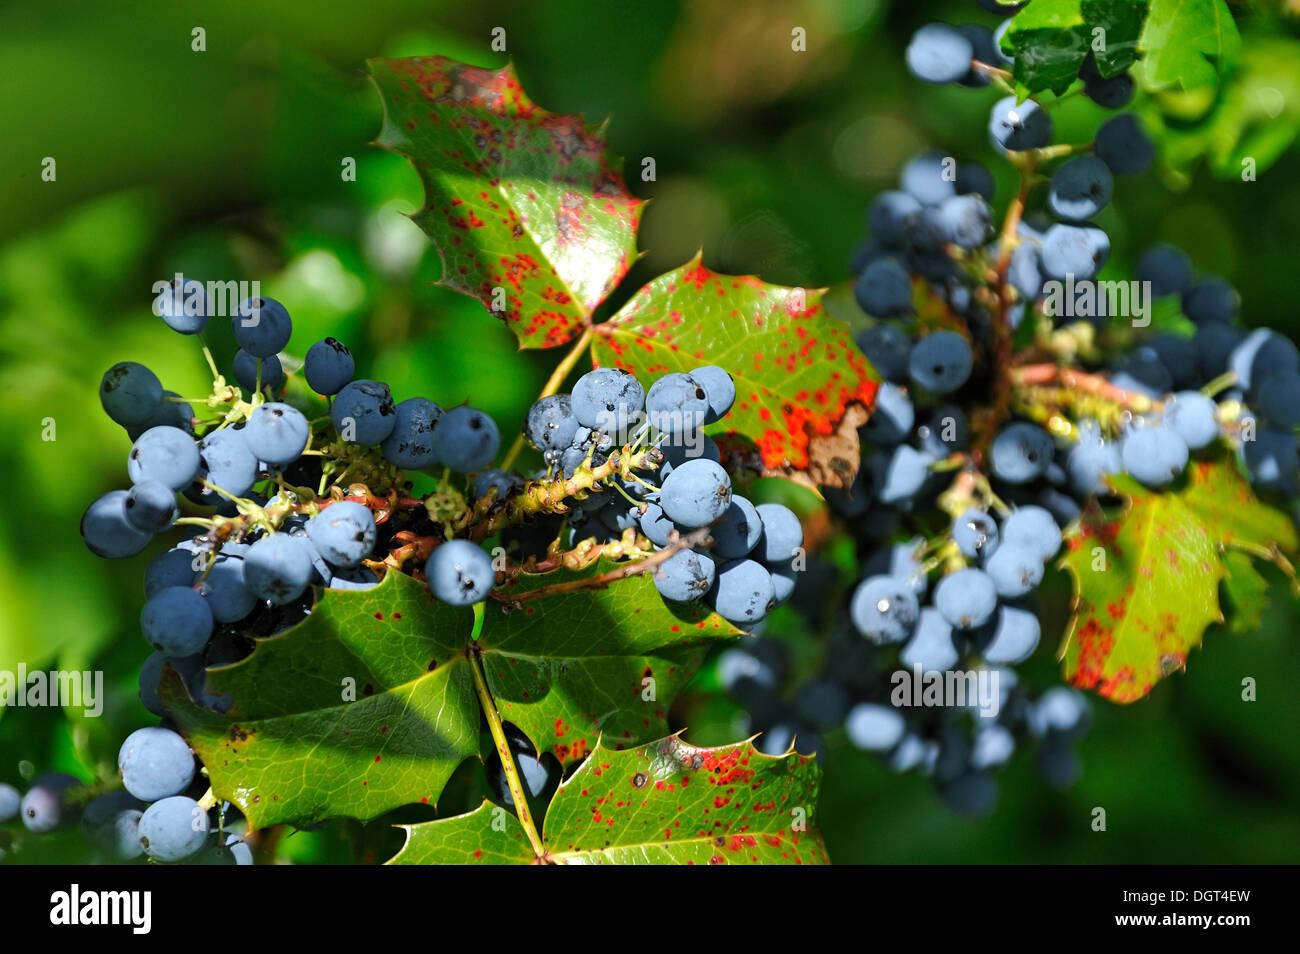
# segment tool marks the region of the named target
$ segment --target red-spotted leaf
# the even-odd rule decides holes
[[[601,589],[576,590],[527,602],[512,612],[490,604],[479,639],[485,676],[503,719],[516,725],[542,751],[550,750],[562,763],[577,762],[589,754],[602,734],[607,745],[628,746],[666,733],[668,704],[696,673],[710,644],[739,635],[739,630],[702,606],[671,608],[660,596],[650,576],[644,573]],[[500,596],[508,596],[589,577],[615,568],[603,561],[579,573],[565,571],[519,576],[512,585],[498,590]]]
[[[851,483],[858,464],[856,427],[865,421],[880,380],[852,340],[846,324],[828,314],[823,303],[824,290],[773,286],[751,276],[725,276],[707,269],[698,258],[646,285],[609,321],[594,327],[593,363],[625,368],[646,382],[667,373],[712,364],[725,368],[734,377],[738,397],[728,416],[708,429],[715,436],[733,436],[755,447],[764,470],[840,488]]]
[[[814,759],[792,753],[782,757],[763,756],[748,741],[714,748],[693,747],[675,735],[636,749],[613,751],[600,746],[558,790],[547,811],[541,835],[547,863],[564,864],[829,864],[815,814],[820,772]],[[474,812],[444,820],[406,826],[407,842],[392,864],[474,863],[528,863],[534,861],[515,820],[501,809],[486,803]]]
[[[1296,531],[1286,515],[1258,501],[1233,460],[1222,457],[1193,463],[1177,486],[1161,493],[1148,490],[1127,477],[1114,478],[1113,487],[1128,500],[1123,512],[1109,516],[1094,505],[1068,540],[1068,550],[1062,561],[1075,580],[1074,616],[1062,650],[1066,678],[1078,687],[1094,689],[1115,702],[1130,702],[1144,697],[1161,678],[1184,667],[1189,651],[1200,644],[1206,626],[1223,619],[1219,601],[1220,582],[1226,576],[1225,552],[1234,551],[1280,561],[1280,552],[1296,550]]]
[[[636,258],[635,239],[643,202],[627,191],[618,160],[610,151],[601,126],[541,109],[526,96],[511,65],[498,70],[473,67],[440,56],[370,61],[370,71],[385,107],[379,144],[407,156],[418,171],[426,190],[425,205],[413,218],[435,243],[444,266],[442,284],[480,300],[491,312],[503,318],[525,348],[558,346],[577,334]]]

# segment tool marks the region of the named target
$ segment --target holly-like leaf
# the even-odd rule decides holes
[[[1090,36],[1080,0],[1035,0],[1014,16],[1002,42],[1014,58],[1013,73],[1018,85],[1031,94],[1048,89],[1060,95],[1078,78],[1079,70],[1089,50]]]
[[[391,571],[379,586],[364,592],[327,590],[304,622],[277,637],[260,640],[252,656],[232,666],[207,671],[207,692],[228,695],[233,705],[224,715],[194,705],[176,673],[168,671],[162,694],[169,713],[208,769],[215,794],[236,804],[255,828],[289,821],[302,826],[338,815],[367,820],[400,805],[421,802],[435,804],[448,778],[463,759],[479,753],[479,708],[464,651],[472,629],[472,612],[434,601],[423,584]]]
[[[1225,614],[1227,627],[1231,633],[1242,635],[1257,631],[1261,625],[1263,612],[1268,602],[1268,582],[1245,553],[1238,551],[1229,551],[1224,556],[1225,575],[1221,586],[1227,605]]]
[[[529,601],[511,612],[490,605],[479,640],[486,679],[503,719],[516,725],[542,751],[550,750],[563,764],[586,758],[602,735],[608,744],[625,745],[661,736],[667,729],[667,705],[696,673],[710,644],[740,635],[740,631],[702,606],[671,607],[661,598],[649,574],[642,574],[601,589],[585,589]],[[566,571],[521,576],[498,593],[509,596],[593,576],[615,568],[606,560],[578,573]]]
[[[1142,27],[1148,12],[1149,0],[1082,0],[1081,13],[1087,27],[1090,45],[1099,71],[1103,76],[1110,77],[1122,72],[1134,63],[1139,54],[1138,43]]]
[[[823,864],[830,863],[814,817],[820,773],[814,758],[793,754],[775,758],[759,753],[749,741],[713,748],[694,747],[674,735],[637,749],[613,751],[599,745],[585,763],[559,788],[548,809],[541,835],[547,862],[557,864]],[[479,863],[530,863],[533,853],[519,849],[518,823],[511,817],[492,826],[493,814],[502,810],[486,804],[474,812],[454,818],[406,826],[407,842],[392,864]]]
[[[473,67],[440,56],[370,61],[370,71],[384,104],[384,124],[378,143],[411,159],[426,189],[425,205],[413,218],[435,243],[444,266],[441,284],[479,299],[490,312],[504,319],[524,348],[553,347],[574,338],[636,258],[635,238],[643,203],[627,190],[618,161],[605,140],[604,129],[579,117],[553,114],[535,105],[524,92],[511,65],[498,70]]]
[[[644,286],[610,321],[595,326],[592,361],[599,366],[619,366],[648,381],[668,373],[710,364],[724,367],[735,379],[737,399],[728,416],[708,429],[712,435],[733,435],[754,444],[765,468],[791,476],[804,475],[811,483],[842,487],[850,485],[858,464],[856,429],[873,403],[880,379],[853,342],[846,324],[828,314],[822,302],[824,290],[769,285],[752,276],[725,276],[706,268],[698,258]],[[846,419],[857,422],[846,436],[840,431]]]
[[[1139,74],[1142,84],[1150,91],[1180,88],[1185,90],[1215,85],[1233,66],[1241,47],[1240,34],[1225,0],[1150,0],[1150,9],[1139,40],[1139,46],[1143,59]]]
[[[1189,650],[1199,645],[1206,626],[1222,619],[1218,588],[1225,575],[1224,551],[1230,549],[1263,558],[1279,559],[1281,551],[1293,552],[1297,544],[1295,527],[1284,514],[1258,501],[1234,461],[1224,455],[1214,459],[1193,462],[1177,487],[1153,493],[1126,476],[1113,479],[1113,488],[1128,500],[1124,512],[1110,517],[1094,505],[1084,516],[1077,531],[1070,535],[1063,563],[1075,580],[1075,597],[1071,627],[1062,649],[1066,677],[1076,686],[1093,689],[1115,702],[1132,702],[1145,696],[1159,679],[1184,667]]]
[[[1195,122],[1182,121],[1163,123],[1160,116],[1148,114],[1157,135],[1165,163],[1185,171],[1204,156],[1215,176],[1239,178],[1247,160],[1258,172],[1267,169],[1289,149],[1300,132],[1300,48],[1290,39],[1253,37],[1242,53],[1231,79],[1207,105],[1208,111]]]

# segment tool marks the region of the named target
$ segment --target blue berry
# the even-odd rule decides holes
[[[942,84],[955,82],[963,78],[970,70],[974,52],[970,42],[957,28],[941,23],[932,23],[917,29],[905,51],[905,61],[910,71],[921,80],[934,84]]]
[[[238,385],[245,390],[251,392],[257,391],[259,369],[257,363],[261,360],[260,377],[262,389],[268,388],[273,392],[279,391],[285,383],[286,378],[278,356],[271,356],[263,359],[259,359],[242,350],[236,353],[233,363],[233,374]]]
[[[80,781],[73,776],[62,773],[49,773],[38,778],[24,795],[20,804],[19,813],[25,828],[36,834],[45,834],[63,827],[71,813],[65,799],[66,792],[80,785]]]
[[[1255,403],[1258,411],[1272,423],[1282,428],[1294,428],[1300,424],[1300,373],[1284,371],[1278,371],[1263,377],[1255,388]],[[1189,442],[1189,446],[1196,447]]]
[[[939,151],[930,150],[916,157],[908,162],[901,173],[900,182],[902,189],[926,206],[938,204],[944,199],[956,194],[955,175],[948,174],[949,158]]]
[[[353,501],[340,501],[324,509],[307,523],[307,534],[312,543],[323,558],[335,567],[352,567],[361,563],[372,551],[376,541],[377,531],[372,512],[368,507]]]
[[[512,472],[500,469],[491,469],[478,473],[473,482],[473,496],[475,500],[480,500],[488,495],[490,491],[495,490],[497,501],[503,500],[524,486],[524,481],[520,476]]]
[[[11,785],[0,783],[0,824],[6,823],[18,816],[21,801],[21,793]]]
[[[761,621],[775,604],[774,600],[775,594],[769,571],[751,558],[726,562],[717,570],[715,586],[709,594],[715,611],[725,619],[739,626],[752,626]]]
[[[294,407],[281,403],[267,403],[259,406],[252,412],[243,431],[246,446],[255,457],[273,467],[283,468],[297,460],[306,448],[311,436],[309,423],[304,415]]]
[[[1217,405],[1212,399],[1197,391],[1183,391],[1177,393],[1166,403],[1163,418],[1165,425],[1182,439],[1190,450],[1200,450],[1210,445],[1220,434]],[[1300,400],[1300,389],[1294,396]]]
[[[660,547],[667,546],[669,542],[669,534],[674,531],[681,532],[680,528],[669,518],[664,513],[656,495],[652,498],[647,498],[646,507],[639,520],[641,531],[651,542]]]
[[[138,827],[141,845],[150,858],[163,862],[179,862],[197,853],[206,842],[210,828],[208,815],[194,799],[177,795],[160,800],[149,806],[142,815]]]
[[[1115,443],[1104,439],[1094,425],[1080,427],[1080,440],[1069,452],[1066,459],[1066,468],[1072,488],[1081,495],[1105,493],[1107,489],[1104,479],[1106,475],[1119,474],[1123,469],[1119,448]]]
[[[146,638],[153,647],[165,655],[175,657],[188,656],[201,651],[210,638],[213,630],[213,617],[209,606],[200,594],[190,587],[175,586],[162,589],[147,601],[141,612],[141,626]]]
[[[700,600],[708,593],[715,580],[715,566],[711,560],[694,550],[684,549],[674,554],[657,567],[654,574],[654,583],[661,596],[666,600],[684,603]]]
[[[911,434],[915,421],[915,410],[905,389],[885,382],[877,392],[875,406],[868,421],[861,429],[862,436],[869,442],[878,446],[891,446],[901,443]]]
[[[708,393],[702,384],[686,373],[671,373],[664,375],[654,382],[645,399],[645,407],[650,423],[658,430],[677,440],[697,430],[704,422],[710,411]]]
[[[1294,343],[1288,338],[1270,329],[1260,328],[1253,331],[1231,351],[1227,367],[1236,374],[1241,387],[1249,391],[1259,382],[1274,374],[1281,373],[1300,373],[1300,356]]]
[[[1253,483],[1260,488],[1292,496],[1296,493],[1297,469],[1300,464],[1298,456],[1297,436],[1294,432],[1271,428],[1258,428],[1252,440],[1242,440],[1242,454]]]
[[[782,504],[768,503],[759,505],[755,509],[762,522],[763,534],[755,553],[756,558],[767,564],[790,564],[803,545],[803,530],[798,518],[792,510]]]
[[[386,459],[395,466],[407,471],[426,470],[434,466],[438,459],[434,448],[436,429],[444,413],[439,405],[425,398],[415,397],[398,403],[395,408],[395,423],[392,432],[380,443],[380,448]]]
[[[626,428],[638,413],[647,406],[647,395],[635,376],[622,368],[607,367],[595,369],[581,376],[575,384],[571,396],[572,413],[582,426],[610,432],[618,432]]]
[[[124,503],[126,519],[135,529],[152,534],[160,532],[170,526],[178,515],[174,490],[156,481],[145,481],[134,485],[128,493]]]
[[[873,236],[885,246],[899,248],[905,245],[922,210],[921,201],[905,191],[889,190],[878,194],[873,200],[868,210],[868,226]]]
[[[245,566],[243,557],[224,552],[217,556],[204,576],[198,592],[206,599],[215,621],[227,623],[236,622],[246,617],[256,606],[257,598],[248,587],[245,577]]]
[[[660,505],[670,519],[683,526],[692,528],[705,527],[724,515],[732,499],[730,478],[718,463],[702,458],[689,460],[673,469],[661,486]]]
[[[968,568],[944,576],[935,589],[934,606],[952,626],[963,629],[974,629],[982,626],[991,619],[997,607],[998,596],[993,580],[983,570]]]
[[[118,860],[129,860],[143,853],[138,838],[138,822],[145,805],[126,791],[113,791],[97,797],[88,803],[82,814],[82,826],[89,841]]]
[[[993,518],[985,511],[973,507],[967,509],[954,521],[951,533],[960,551],[969,558],[989,557],[999,546],[999,534],[997,525]]]
[[[744,497],[734,494],[725,512],[711,532],[713,553],[724,559],[737,559],[748,555],[758,544],[763,534],[763,523],[754,505]]]
[[[1110,246],[1109,237],[1102,230],[1092,226],[1057,224],[1049,228],[1044,237],[1041,249],[1041,262],[1044,273],[1052,278],[1063,281],[1072,276],[1077,280],[1084,280],[1093,278],[1109,257]]]
[[[1007,151],[1021,151],[1043,147],[1051,141],[1053,125],[1050,115],[1031,99],[1018,104],[1015,96],[1008,96],[997,101],[991,112],[989,122],[989,132],[995,144]]]
[[[976,195],[981,197],[987,202],[991,202],[995,193],[996,183],[990,171],[982,163],[971,161],[958,163],[956,178],[956,187],[959,194],[964,195]],[[977,29],[987,29],[976,25],[969,25]]]
[[[242,497],[253,487],[259,472],[257,459],[247,445],[242,429],[222,428],[208,434],[199,442],[198,447],[202,470],[201,475],[209,482],[235,497]],[[206,488],[198,488],[197,495],[200,502],[216,503],[221,501],[219,495]]]
[[[268,600],[274,605],[282,605],[293,602],[306,590],[311,581],[313,568],[311,552],[306,540],[283,531],[265,536],[253,543],[245,555],[244,577],[249,590],[260,599]]]
[[[339,391],[331,406],[330,413],[332,422],[343,440],[363,446],[374,446],[379,444],[393,432],[397,420],[395,406],[388,385],[365,378],[351,382]]]
[[[451,605],[468,606],[485,600],[495,584],[495,574],[490,556],[475,544],[465,540],[451,540],[437,547],[426,562],[425,572],[428,585],[435,598]]]
[[[1213,323],[1225,323],[1233,321],[1239,312],[1241,299],[1237,289],[1224,279],[1216,276],[1211,276],[1202,279],[1183,292],[1181,302],[1184,315],[1198,325]]]
[[[963,336],[955,332],[945,330],[934,332],[921,339],[913,348],[909,360],[909,375],[918,385],[933,393],[943,395],[957,390],[969,379],[973,365],[973,356],[970,344]]]
[[[102,378],[99,391],[101,403],[107,415],[118,424],[127,427],[143,424],[159,411],[159,407],[163,400],[163,389],[156,375],[143,365],[133,362],[120,362],[109,369]]]
[[[159,727],[148,727],[137,730],[129,735],[119,749],[117,765],[125,788],[131,795],[145,802],[152,802],[181,793],[189,787],[195,775],[195,760],[186,741],[174,731]]]
[[[998,665],[1014,665],[1026,661],[1037,647],[1040,639],[1040,624],[1035,613],[1013,607],[1001,606],[999,611],[995,627],[988,643],[984,647],[981,654],[985,661]]]
[[[1012,733],[1003,725],[994,724],[982,726],[975,735],[970,758],[972,768],[979,770],[996,768],[1005,764],[1015,752],[1015,739]]]
[[[529,440],[537,449],[547,455],[558,454],[568,449],[573,443],[580,425],[573,411],[571,397],[566,393],[544,397],[533,404],[527,415],[525,430]]]
[[[132,482],[156,481],[176,490],[186,487],[193,481],[200,468],[199,451],[191,435],[176,427],[163,426],[151,428],[143,433],[134,444],[128,457],[127,470]]]
[[[210,309],[204,285],[199,281],[176,276],[155,299],[154,312],[172,329],[182,334],[191,335],[202,333],[208,322]]]
[[[998,597],[1013,599],[1024,596],[1033,591],[1041,583],[1044,573],[1044,562],[1035,552],[1013,544],[1003,543],[985,563],[985,571],[993,583]]]
[[[893,258],[880,258],[870,263],[857,279],[854,287],[855,297],[860,307],[869,315],[880,317],[892,317],[905,314],[912,309],[913,295],[911,278],[905,269]]]
[[[890,707],[863,702],[852,709],[845,720],[845,729],[851,743],[856,747],[865,751],[886,752],[894,748],[906,733],[906,721],[897,711]]]
[[[988,203],[982,196],[974,194],[962,194],[945,199],[938,207],[939,220],[945,240],[963,249],[971,250],[982,247],[993,237],[992,211]]]
[[[1121,108],[1129,103],[1133,97],[1135,85],[1131,76],[1124,71],[1111,77],[1103,77],[1096,67],[1094,59],[1090,56],[1085,61],[1081,74],[1084,81],[1084,94],[1101,108],[1113,110]]]
[[[858,335],[856,342],[872,366],[885,380],[894,384],[905,384],[908,378],[908,367],[912,346],[911,341],[903,331],[894,325],[880,323],[873,325]]]
[[[1089,219],[1099,213],[1109,202],[1113,193],[1113,179],[1111,170],[1099,159],[1089,154],[1070,159],[1057,168],[1051,179],[1048,204],[1054,214],[1064,219],[1077,222]]]
[[[309,386],[317,393],[324,395],[333,395],[339,393],[352,379],[355,372],[355,361],[349,349],[331,336],[312,344],[304,359],[303,372]]]
[[[1132,113],[1124,113],[1109,120],[1098,129],[1094,142],[1094,153],[1117,175],[1138,175],[1144,172],[1152,165],[1155,155],[1155,146]]]
[[[1021,548],[1035,555],[1043,562],[1050,560],[1059,551],[1063,538],[1059,527],[1050,512],[1039,506],[1030,505],[1020,507],[1007,517],[1002,526],[1002,539],[1006,544]]]
[[[462,406],[447,411],[442,416],[433,432],[433,451],[438,461],[457,473],[471,473],[482,469],[492,462],[499,448],[500,438],[496,424],[486,413],[470,407]]]
[[[883,504],[902,505],[913,500],[923,489],[930,476],[930,468],[935,459],[929,455],[904,444],[894,448],[892,453],[878,453],[869,460],[869,465],[874,469],[877,486],[877,497]]]
[[[1149,486],[1157,487],[1169,484],[1183,472],[1189,460],[1189,448],[1184,439],[1176,432],[1154,421],[1147,426],[1131,430],[1126,436],[1122,444],[1121,455],[1125,469],[1136,479]]]
[[[855,590],[850,605],[850,616],[857,630],[870,642],[876,645],[903,642],[909,637],[917,622],[920,610],[918,600],[912,584],[905,579],[888,575],[877,575],[862,581]]]
[[[237,313],[232,319],[232,326],[235,339],[243,350],[256,357],[266,358],[279,353],[287,345],[291,335],[292,323],[288,313],[284,306],[276,300],[265,297],[247,299],[239,307]]]
[[[701,385],[706,393],[709,409],[704,420],[704,424],[710,424],[722,419],[730,410],[736,398],[736,390],[734,380],[729,372],[718,366],[710,365],[692,369],[689,373],[691,378]]]
[[[1012,484],[1026,484],[1042,476],[1052,461],[1054,447],[1051,435],[1040,426],[1026,422],[1013,422],[1002,430],[995,438],[990,451],[991,465],[995,475],[1000,479]]]
[[[1137,278],[1143,282],[1150,282],[1153,295],[1158,297],[1171,294],[1182,294],[1191,288],[1194,281],[1194,269],[1190,257],[1181,249],[1166,243],[1159,243],[1147,249],[1137,264]]]
[[[953,640],[952,627],[936,608],[924,607],[920,612],[917,624],[912,636],[900,652],[899,658],[904,667],[911,669],[919,665],[923,672],[949,670],[958,662],[959,656]]]

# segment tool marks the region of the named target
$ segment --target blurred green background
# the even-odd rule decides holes
[[[405,160],[367,145],[379,131],[380,108],[363,71],[366,57],[440,53],[488,66],[505,62],[488,44],[499,26],[528,92],[548,110],[614,117],[609,133],[639,195],[651,197],[639,243],[646,253],[614,300],[702,248],[707,265],[788,284],[821,285],[843,280],[870,195],[891,185],[903,160],[929,144],[988,162],[1007,197],[1011,178],[990,151],[984,129],[991,91],[925,87],[908,76],[900,61],[909,32],[926,19],[997,23],[971,0],[922,4],[876,0],[695,0],[689,3],[593,0],[351,3],[232,0],[221,5],[133,0],[110,4],[9,2],[0,13],[0,176],[8,185],[0,212],[0,446],[9,494],[0,529],[0,667],[103,668],[111,695],[102,719],[42,708],[0,711],[0,779],[21,786],[33,773],[63,769],[88,780],[112,772],[119,740],[150,718],[135,698],[136,672],[148,649],[137,627],[145,556],[110,564],[87,553],[76,530],[81,511],[95,496],[123,484],[128,438],[99,411],[99,376],[116,360],[141,360],[183,395],[206,393],[208,377],[194,341],[168,332],[150,313],[150,285],[179,271],[195,277],[255,279],[293,311],[296,349],[328,334],[348,342],[367,376],[387,380],[399,398],[424,393],[447,405],[471,399],[512,433],[559,355],[517,351],[512,336],[473,302],[437,288],[438,256],[404,215],[419,203],[419,183]],[[1300,859],[1300,607],[1279,585],[1261,631],[1242,637],[1211,631],[1204,650],[1142,703],[1124,708],[1098,703],[1095,728],[1080,750],[1086,774],[1065,794],[1047,788],[1023,756],[1002,776],[1002,801],[992,818],[974,823],[948,814],[923,778],[893,776],[837,745],[830,756],[819,821],[836,862],[1293,862]],[[1120,269],[1157,238],[1182,243],[1202,271],[1227,275],[1244,293],[1246,322],[1298,330],[1293,259],[1300,235],[1300,154],[1293,148],[1254,182],[1216,181],[1206,171],[1123,180],[1104,219]],[[285,838],[282,858],[337,861],[360,836],[350,825]],[[78,834],[24,841],[7,862],[88,859],[86,843]],[[1060,111],[1058,139],[1084,139],[1102,116],[1080,96]],[[807,29],[808,53],[790,52],[791,27]],[[636,181],[643,156],[656,159],[657,182]],[[1258,679],[1259,701],[1240,702],[1240,681]],[[1093,806],[1107,809],[1108,831],[1090,830]],[[227,368],[234,347],[212,334],[219,361]],[[1045,650],[1032,668],[1049,679],[1054,667]],[[345,157],[357,160],[356,182],[341,179]],[[56,181],[40,178],[46,156],[56,160]],[[206,51],[192,50],[194,28],[205,30]],[[56,440],[41,439],[51,417]]]

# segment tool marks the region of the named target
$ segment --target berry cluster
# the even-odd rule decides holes
[[[737,395],[730,374],[720,367],[707,366],[660,376],[647,392],[631,373],[618,368],[599,368],[581,376],[570,393],[545,397],[533,405],[527,417],[526,434],[551,468],[571,477],[580,466],[603,465],[619,453],[645,446],[656,449],[657,461],[640,470],[632,469],[616,485],[588,495],[568,521],[572,543],[588,536],[598,542],[638,530],[656,549],[674,548],[656,568],[653,582],[667,601],[690,604],[702,600],[724,618],[745,629],[757,625],[792,593],[804,535],[796,514],[780,504],[759,504],[735,493],[717,445],[701,428],[726,416]],[[674,546],[676,541],[708,527],[708,537],[693,547]]]

